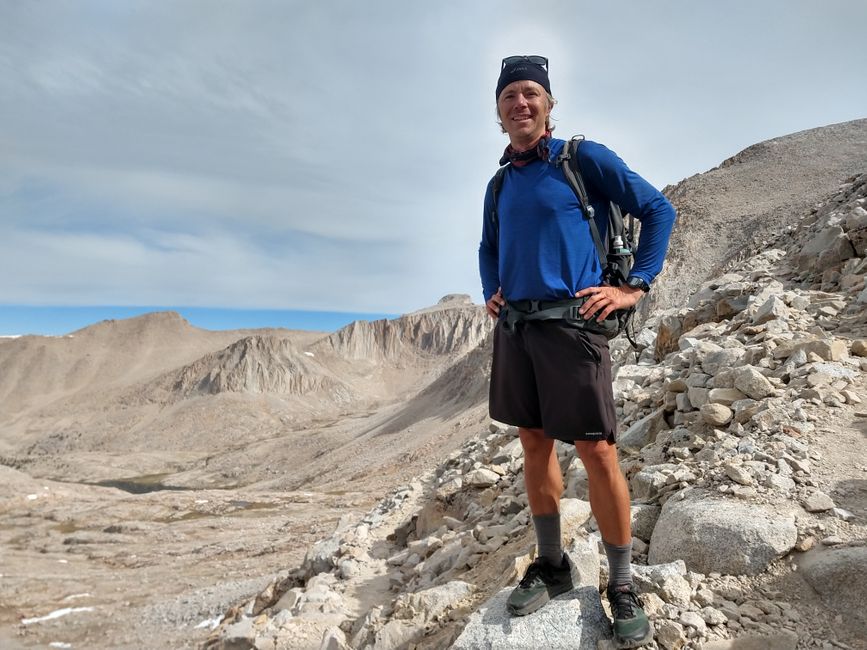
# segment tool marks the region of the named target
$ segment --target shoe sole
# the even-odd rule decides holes
[[[511,614],[517,616],[524,616],[535,612],[547,603],[553,598],[566,593],[573,589],[573,585],[565,585],[553,591],[549,589],[545,592],[541,592],[538,599],[531,601],[520,607],[511,605],[507,605],[507,611]]]
[[[633,640],[618,638],[615,634],[613,642],[618,650],[625,650],[633,648],[636,648],[651,642],[654,637],[654,629],[652,623],[648,623],[650,627],[647,635],[641,639]]]

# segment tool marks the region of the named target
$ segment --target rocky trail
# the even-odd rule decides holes
[[[634,574],[657,633],[651,649],[813,648],[867,649],[867,619],[858,605],[867,595],[862,573],[867,561],[867,390],[867,297],[864,256],[867,245],[867,175],[854,177],[759,254],[742,261],[700,287],[685,308],[667,310],[644,324],[637,353],[618,340],[612,346],[617,368],[615,392],[624,429],[619,444],[633,499]],[[332,535],[311,547],[302,566],[246,603],[229,611],[207,648],[354,648],[608,648],[610,634],[600,590],[606,579],[605,558],[586,497],[586,474],[568,445],[558,446],[567,486],[562,508],[564,538],[580,579],[576,589],[528,618],[512,619],[502,612],[506,595],[531,558],[533,541],[523,484],[521,450],[514,431],[494,424],[429,474],[384,498],[364,519],[342,523]]]

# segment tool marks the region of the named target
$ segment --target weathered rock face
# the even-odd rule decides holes
[[[689,569],[703,573],[717,572],[725,574],[755,574],[764,570],[773,561],[791,550],[797,541],[797,531],[794,516],[782,516],[771,510],[752,505],[735,503],[716,498],[702,498],[679,501],[670,500],[665,504],[650,541],[649,562],[655,564],[682,559]]]
[[[356,321],[321,341],[311,348],[314,353],[325,352],[334,353],[345,359],[383,361],[408,353],[423,355],[463,354],[478,346],[492,329],[493,321],[487,315],[484,308],[479,306],[470,306],[414,313],[392,320]]]
[[[820,595],[825,603],[832,609],[846,613],[842,623],[862,638],[867,638],[867,612],[858,605],[867,599],[867,582],[863,578],[864,571],[867,566],[867,547],[859,547],[835,549],[807,554],[800,563],[803,576]]]
[[[174,387],[175,391],[183,396],[192,393],[208,393],[213,394],[226,392],[247,393],[269,393],[301,395],[315,391],[327,391],[339,398],[348,398],[350,389],[312,357],[296,349],[290,341],[284,338],[271,336],[253,336],[241,339],[220,352],[205,357],[179,371]]]

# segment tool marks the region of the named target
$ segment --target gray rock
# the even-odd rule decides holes
[[[628,364],[622,366],[617,370],[616,377],[618,379],[630,380],[641,386],[653,370],[653,367],[649,366],[644,366]]]
[[[637,450],[654,440],[658,432],[663,429],[666,425],[664,417],[664,409],[658,409],[650,414],[639,420],[632,425],[622,434],[618,436],[618,445],[620,448]]]
[[[844,357],[848,350],[847,344],[844,340],[836,339],[812,339],[804,341],[796,341],[792,343],[780,346],[783,350],[790,349],[792,354],[800,350],[809,356],[811,353],[815,354],[825,361],[839,361]],[[777,357],[777,350],[774,350],[774,356]]]
[[[750,398],[756,400],[760,400],[774,394],[774,387],[766,377],[756,368],[752,366],[746,366],[739,369],[735,372],[734,386],[739,390]]]
[[[791,550],[797,541],[797,531],[793,516],[781,515],[763,507],[707,497],[685,500],[670,500],[666,502],[651,538],[648,560],[651,564],[662,563],[681,558],[691,570],[703,573],[717,572],[725,574],[758,574],[773,561]]]
[[[708,398],[709,390],[702,387],[689,387],[687,393],[689,401],[693,408],[699,409],[708,402]]]
[[[333,536],[316,543],[308,549],[302,566],[307,576],[313,576],[320,573],[329,571],[336,565],[336,561],[339,553],[339,536]]]
[[[630,507],[632,535],[646,542],[650,540],[654,526],[655,526],[662,508],[658,506],[649,504],[637,504]]]
[[[832,226],[821,231],[808,240],[802,247],[796,259],[799,269],[803,271],[810,270],[817,270],[817,261],[819,256],[838,242],[841,237],[845,237],[843,229],[839,226]]]
[[[772,296],[760,306],[753,317],[753,325],[759,325],[776,319],[785,320],[789,318],[789,310],[783,300],[777,296]]]
[[[648,500],[658,495],[660,489],[664,487],[667,483],[667,475],[660,469],[665,466],[656,465],[643,468],[632,477],[630,482],[632,497],[637,500]]]
[[[454,650],[499,650],[506,648],[517,650],[536,650],[540,648],[586,650],[596,650],[599,642],[610,638],[610,623],[603,609],[597,588],[588,586],[577,589],[554,599],[531,616],[515,617],[506,612],[506,601],[512,588],[504,588],[471,615],[465,629],[451,647]]]
[[[795,482],[790,478],[781,474],[769,474],[765,480],[765,484],[769,487],[776,489],[783,492],[787,492],[795,488]]]
[[[712,376],[727,368],[736,367],[742,364],[747,354],[745,349],[738,347],[734,347],[721,350],[707,355],[701,362],[701,366],[704,371]]]
[[[832,610],[846,613],[843,622],[856,637],[867,638],[867,610],[856,605],[867,601],[867,580],[858,579],[858,575],[863,577],[864,569],[867,564],[867,546],[810,552],[802,557],[800,564],[803,577],[819,594],[825,604]]]
[[[632,565],[633,578],[639,590],[643,592],[660,592],[666,583],[673,589],[678,587],[678,583],[673,579],[678,578],[686,585],[687,592],[691,588],[684,578],[687,573],[686,565],[681,559],[676,561],[663,564],[641,565]],[[686,593],[687,601],[690,594]]]
[[[802,502],[803,508],[809,512],[822,512],[833,509],[835,505],[832,499],[822,491],[816,490],[807,496]]]
[[[844,521],[849,522],[853,521],[855,517],[854,513],[844,509],[836,507],[832,508],[832,514],[836,517]]]

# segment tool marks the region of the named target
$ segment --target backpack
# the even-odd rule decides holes
[[[615,286],[625,284],[633,264],[633,254],[635,238],[635,221],[633,215],[627,214],[628,221],[624,221],[623,213],[619,205],[612,201],[609,203],[607,237],[603,242],[595,218],[595,211],[590,203],[578,162],[578,148],[584,139],[584,135],[577,135],[565,144],[555,163],[562,167],[566,179],[579,201],[583,216],[588,223],[602,269],[603,282]],[[490,215],[496,233],[499,234],[499,222],[497,209],[499,192],[509,163],[498,169],[491,181],[493,208]],[[618,332],[626,329],[635,307],[616,313],[619,325]],[[632,338],[627,330],[627,336],[632,343]]]

